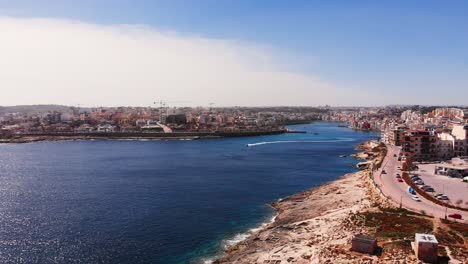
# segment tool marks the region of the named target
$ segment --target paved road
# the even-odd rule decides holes
[[[398,155],[400,151],[400,147],[391,146],[387,146],[388,148],[387,155],[383,162],[381,169],[380,169],[374,173],[375,182],[379,185],[383,193],[388,197],[399,204],[401,201],[404,208],[419,212],[423,210],[428,214],[440,218],[444,218],[446,209],[445,207],[436,204],[420,196],[421,202],[417,202],[411,199],[411,195],[407,192],[408,185],[405,183],[398,182],[396,178],[396,174],[401,172],[398,168],[401,164],[394,155]],[[447,215],[453,213],[457,213],[461,214],[463,219],[462,222],[468,223],[467,219],[468,217],[468,213],[461,211],[448,208],[447,211]],[[386,170],[386,174],[382,174],[382,170]]]
[[[164,132],[167,133],[171,133],[173,132],[172,129],[165,125],[159,122],[157,122],[158,125],[162,127]]]

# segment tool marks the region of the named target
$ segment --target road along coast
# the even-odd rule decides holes
[[[439,251],[441,260],[451,259],[452,263],[463,263],[467,250],[468,237],[464,237],[466,226],[459,226],[452,223],[444,223],[439,220],[402,209],[392,201],[387,199],[376,186],[373,179],[373,169],[381,165],[386,154],[386,147],[371,140],[360,145],[359,149],[364,150],[357,157],[366,159],[371,165],[366,169],[346,175],[336,180],[294,195],[271,205],[278,211],[274,221],[253,233],[245,240],[227,249],[224,256],[214,261],[214,263],[352,263],[419,263],[411,248],[411,242],[415,232],[434,233],[440,238],[441,247]],[[362,233],[377,237],[379,249],[374,255],[361,254],[350,250],[353,235]],[[450,243],[454,238],[457,243]]]

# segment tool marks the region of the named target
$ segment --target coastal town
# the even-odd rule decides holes
[[[361,171],[347,175],[335,181],[286,198],[272,205],[278,212],[275,221],[260,231],[251,234],[249,238],[229,249],[224,257],[218,259],[215,263],[468,263],[468,151],[468,112],[466,108],[444,107],[423,108],[419,107],[396,108],[331,110],[321,116],[321,120],[344,122],[352,129],[381,132],[381,138],[360,145],[361,152],[354,156],[365,161],[358,164]]]
[[[0,127],[2,135],[41,133],[55,133],[62,132],[75,133],[98,132],[195,132],[208,132],[223,131],[221,132],[272,130],[286,124],[303,123],[319,119],[321,110],[310,108],[281,107],[277,108],[252,108],[242,107],[224,108],[202,107],[112,107],[87,108],[58,106],[19,106],[0,108]]]
[[[359,145],[361,152],[355,155],[360,161],[357,165],[360,171],[349,174],[335,181],[289,197],[272,204],[278,214],[273,222],[253,233],[245,240],[227,249],[226,254],[215,260],[215,263],[428,263],[467,263],[468,256],[468,108],[458,107],[391,106],[383,107],[279,107],[262,108],[234,107],[111,107],[89,108],[57,106],[20,106],[0,108],[0,138],[4,143],[25,142],[20,139],[61,140],[95,138],[101,135],[111,139],[115,135],[140,138],[146,135],[157,138],[166,135],[216,135],[247,136],[288,132],[286,125],[308,123],[316,121],[336,122],[337,126],[375,133],[378,139]]]

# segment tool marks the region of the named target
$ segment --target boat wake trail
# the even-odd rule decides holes
[[[300,141],[302,140],[292,141],[275,141],[263,142],[253,143],[247,144],[248,147],[252,147],[262,145],[273,144],[277,144],[296,143],[325,143],[342,142],[346,142],[355,141],[354,139],[344,138],[339,138],[341,139],[329,140],[306,140]]]

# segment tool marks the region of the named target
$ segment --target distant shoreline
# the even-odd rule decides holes
[[[273,135],[287,133],[287,129],[276,129],[278,130],[262,131],[250,131],[228,132],[185,132],[157,133],[131,132],[101,132],[79,133],[68,132],[52,133],[40,133],[16,134],[9,137],[0,138],[0,143],[29,143],[43,141],[55,141],[78,140],[185,140],[208,139],[216,138],[239,137],[248,137],[268,135]]]

